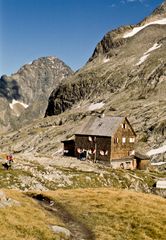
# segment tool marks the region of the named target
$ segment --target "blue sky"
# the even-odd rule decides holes
[[[155,8],[163,2],[163,0],[0,0],[0,75],[5,74],[9,75],[15,72],[23,65],[33,60],[43,56],[56,56],[62,60],[74,70],[76,70],[83,66],[92,54],[96,45],[103,37],[107,32],[122,25],[131,24],[135,24],[151,13]]]

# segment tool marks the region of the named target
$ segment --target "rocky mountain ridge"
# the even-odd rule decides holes
[[[75,114],[82,113],[87,114],[90,110],[92,105],[101,103],[101,108],[93,108],[94,111],[101,112],[105,111],[105,114],[118,115],[123,115],[128,116],[138,135],[138,139],[143,141],[148,147],[157,146],[164,144],[166,133],[166,53],[166,10],[165,12],[166,1],[161,6],[154,11],[151,15],[136,25],[121,27],[106,34],[101,42],[97,45],[92,56],[86,65],[72,76],[68,78],[68,82],[63,82],[58,88],[53,91],[49,99],[48,107],[46,112],[46,116],[50,116],[60,114],[65,111],[69,111]]]
[[[147,26],[145,22],[146,26],[130,37],[122,38],[126,33],[122,30],[113,30],[110,34],[115,34],[125,42],[114,48],[108,44],[107,54],[102,51],[82,68],[74,74],[64,79],[51,94],[49,100],[47,109],[45,113],[46,118],[37,119],[28,125],[24,125],[24,127],[0,136],[0,141],[1,151],[25,154],[37,154],[48,155],[52,157],[62,151],[62,140],[71,138],[79,128],[86,121],[86,117],[92,115],[116,115],[127,116],[137,134],[137,141],[136,148],[142,152],[147,153],[149,150],[158,148],[166,145],[165,139],[166,133],[166,50],[166,24],[152,24]],[[154,161],[165,161],[166,157],[165,151],[161,154],[152,156]],[[133,28],[127,26],[123,28],[132,31],[139,28],[140,24]],[[29,119],[33,119],[33,115],[29,114]],[[147,18],[153,17],[153,14]],[[151,21],[157,21],[156,18]],[[21,121],[21,117],[17,118]]]
[[[0,96],[1,108],[0,106],[1,115],[0,119],[1,129],[6,130],[12,127],[19,127],[24,124],[30,122],[34,119],[44,116],[44,112],[47,105],[48,96],[49,96],[54,85],[55,89],[65,77],[67,77],[74,72],[66,65],[62,61],[55,57],[49,56],[51,57],[43,57],[36,60],[28,64],[26,64],[22,67],[15,73],[10,76],[3,75],[0,80]]]
[[[154,10],[151,15],[142,20],[141,22],[135,25],[122,26],[107,33],[106,34],[103,38],[97,45],[92,55],[88,61],[88,62],[92,61],[96,58],[103,54],[106,54],[106,57],[111,57],[113,53],[110,52],[111,49],[115,49],[126,43],[125,42],[127,41],[125,37],[124,37],[126,33],[131,32],[134,28],[138,28],[142,26],[145,26],[152,23],[157,24],[156,20],[157,21],[162,20],[166,18],[166,1],[164,1],[161,5]],[[108,56],[107,55],[107,53],[109,53]]]

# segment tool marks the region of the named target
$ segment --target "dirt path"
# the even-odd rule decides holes
[[[51,212],[51,214],[55,215],[62,219],[62,220],[65,224],[67,229],[69,229],[72,234],[71,240],[95,240],[95,237],[93,233],[82,223],[78,221],[68,212],[64,208],[61,204],[51,200],[49,198],[42,196],[44,195],[38,194],[40,195],[35,196],[35,198],[44,209],[50,212]]]

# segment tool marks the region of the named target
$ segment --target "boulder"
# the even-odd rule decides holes
[[[55,233],[59,235],[65,239],[70,239],[71,235],[71,232],[67,229],[64,227],[59,226],[55,225],[53,226],[51,226],[51,228],[53,231]]]

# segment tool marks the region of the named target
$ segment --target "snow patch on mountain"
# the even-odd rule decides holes
[[[150,25],[158,24],[161,25],[166,25],[166,18],[165,18],[151,22],[148,23],[142,26],[133,28],[133,30],[124,34],[123,37],[124,38],[128,38],[133,36],[146,27]]]
[[[150,48],[149,49],[147,52],[144,53],[147,54],[161,47],[161,44],[156,43]]]
[[[89,111],[91,111],[102,108],[105,104],[102,102],[98,103],[92,103],[88,108]]]
[[[30,106],[22,102],[18,101],[14,99],[13,98],[12,103],[9,104],[10,108],[13,110],[16,104],[18,104],[24,107],[24,108],[28,108],[26,107]]]
[[[137,66],[141,64],[146,60],[149,55],[148,53],[147,55],[143,55],[140,59],[138,63],[135,65]]]
[[[29,105],[26,104],[22,102],[18,101],[14,99],[13,98],[12,103],[9,104],[9,105],[13,112],[17,117],[19,117],[23,111],[27,108],[28,108]]]
[[[146,51],[140,59],[138,63],[135,65],[137,66],[143,63],[147,58],[150,54],[150,52],[151,52],[161,47],[161,44],[155,43],[152,47],[147,50],[149,51]]]
[[[151,163],[152,166],[161,166],[166,164],[166,162],[158,162],[154,163]]]
[[[165,145],[161,147],[156,149],[153,149],[148,152],[147,153],[148,156],[151,156],[159,154],[164,153],[166,152],[166,145]]]

